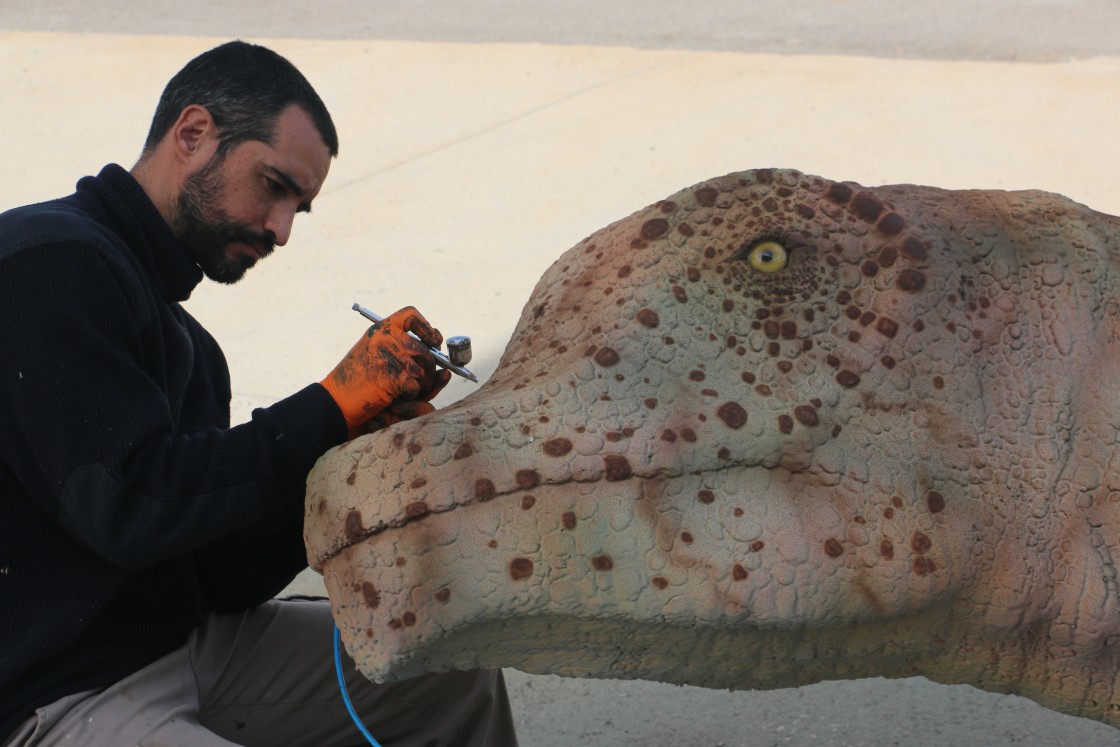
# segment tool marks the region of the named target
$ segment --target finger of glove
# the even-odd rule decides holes
[[[410,420],[434,412],[436,408],[427,402],[418,400],[396,400],[386,408],[368,421],[366,428],[367,432],[374,432],[403,421]]]
[[[429,402],[437,396],[444,389],[451,379],[451,372],[445,369],[437,369],[433,382],[431,386],[427,391],[420,393],[417,399],[424,402]]]
[[[410,332],[418,337],[426,346],[438,349],[443,345],[443,335],[427,321],[415,307],[407,306],[390,315],[385,321],[397,332]]]

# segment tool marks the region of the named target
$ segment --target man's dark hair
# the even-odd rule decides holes
[[[292,63],[268,48],[239,41],[232,41],[205,52],[187,63],[169,82],[160,97],[144,147],[144,155],[150,153],[174,124],[184,109],[191,105],[201,105],[208,110],[218,129],[219,143],[216,155],[223,156],[235,145],[248,141],[258,141],[272,145],[276,121],[282,111],[292,104],[298,105],[310,116],[333,157],[338,153],[338,139],[334,124],[323,102],[307,80]]]

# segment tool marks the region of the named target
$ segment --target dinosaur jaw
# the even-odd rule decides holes
[[[807,525],[789,502],[804,496],[802,486],[785,484],[768,469],[744,469],[652,479],[544,485],[437,512],[369,534],[324,560],[323,571],[336,619],[351,654],[366,677],[379,681],[402,679],[433,670],[511,667],[529,672],[612,678],[640,678],[713,687],[783,687],[817,681],[839,668],[863,666],[841,650],[879,646],[874,634],[853,631],[857,622],[898,615],[906,602],[890,579],[911,576],[910,563],[883,561],[875,546],[849,546],[842,559],[822,558],[828,540],[820,528]],[[775,646],[804,647],[807,634],[836,661],[789,668],[789,658],[774,657]],[[930,598],[942,592],[943,575],[923,580]],[[724,661],[729,650],[755,652],[732,667]],[[686,517],[679,509],[686,500],[700,510]],[[822,578],[818,571],[826,559],[836,570]]]

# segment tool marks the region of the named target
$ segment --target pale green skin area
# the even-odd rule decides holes
[[[583,677],[636,678],[722,688],[779,688],[832,679],[912,676],[1024,695],[1054,709],[1120,725],[1120,610],[1114,553],[1120,521],[1120,300],[1120,220],[1044,192],[949,191],[908,185],[865,189],[785,170],[737,173],[696,185],[602,230],[564,254],[537,284],[494,377],[471,396],[436,413],[357,440],[326,454],[310,475],[305,533],[310,563],[322,570],[347,647],[366,676],[383,682],[448,668],[502,667]],[[789,265],[773,273],[754,268],[747,255],[760,239],[776,239],[790,249]]]

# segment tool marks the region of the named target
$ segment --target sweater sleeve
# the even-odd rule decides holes
[[[315,384],[272,407],[257,410],[250,422],[233,428],[177,427],[180,388],[185,388],[193,353],[189,337],[128,268],[81,242],[67,242],[15,253],[0,261],[0,417],[6,425],[0,434],[0,454],[41,509],[61,522],[74,537],[120,568],[139,569],[194,550],[241,529],[291,511],[292,491],[279,488],[301,481],[320,453],[345,438],[338,408],[327,407]]]

